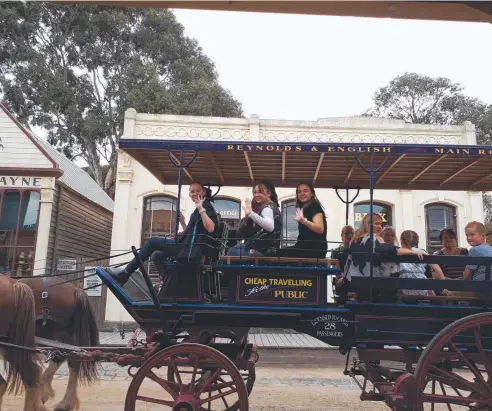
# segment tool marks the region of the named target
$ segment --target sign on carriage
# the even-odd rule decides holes
[[[102,281],[100,277],[96,273],[95,267],[85,267],[84,278],[84,284],[83,288],[84,288],[87,295],[91,297],[98,297],[102,296]]]
[[[57,270],[58,272],[63,271],[76,271],[77,269],[77,260],[75,259],[59,259],[57,262]]]
[[[258,303],[286,303],[296,305],[317,305],[319,302],[319,279],[317,276],[301,275],[274,275],[270,274],[266,275],[256,274],[238,274],[237,297],[237,302]]]

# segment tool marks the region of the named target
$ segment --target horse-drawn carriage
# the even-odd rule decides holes
[[[460,264],[471,262],[487,266],[486,281],[470,281],[388,278],[369,276],[353,277],[341,298],[329,301],[327,292],[340,272],[332,259],[248,256],[233,257],[224,255],[224,247],[230,240],[227,229],[222,226],[211,256],[192,269],[167,260],[168,270],[161,289],[156,291],[144,267],[122,286],[100,266],[96,273],[147,335],[144,341],[135,336],[128,347],[77,347],[38,339],[38,348],[58,362],[68,359],[73,363],[113,362],[136,369],[125,400],[125,411],[143,410],[152,403],[171,410],[246,410],[255,380],[256,347],[247,340],[250,327],[288,328],[308,334],[336,348],[346,357],[345,374],[353,377],[361,385],[361,400],[383,401],[393,410],[433,410],[445,405],[448,409],[483,410],[492,409],[492,328],[490,267],[492,259],[471,257],[425,256],[425,262]],[[183,185],[192,183],[191,175],[222,187],[252,184],[256,178],[267,177],[280,186],[293,186],[299,181],[316,181],[316,187],[334,187],[349,173],[350,185],[370,189],[371,209],[375,185],[385,189],[403,188],[417,190],[486,190],[491,184],[492,147],[468,146],[345,144],[284,144],[169,141],[121,139],[120,147],[170,184],[178,184],[179,194]],[[395,299],[381,300],[379,290],[419,290],[428,288],[481,292],[484,297],[402,296],[395,293]],[[373,262],[381,258],[373,250],[363,257]],[[410,256],[396,258],[400,261],[418,261]],[[209,167],[209,158],[214,158],[215,167]]]

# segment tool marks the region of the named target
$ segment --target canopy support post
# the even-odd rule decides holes
[[[173,165],[178,169],[178,189],[177,202],[176,206],[177,212],[175,226],[175,241],[178,242],[179,222],[181,195],[182,187],[183,171],[192,164],[192,162],[196,159],[198,152],[194,151],[191,159],[186,163],[184,163],[184,150],[180,150],[180,157],[179,162],[175,159],[170,150],[168,150],[168,156]]]
[[[343,187],[335,186],[335,191],[338,197],[341,201],[341,202],[345,204],[346,217],[345,220],[345,225],[348,225],[349,217],[349,205],[353,203],[359,195],[361,187],[360,186],[352,187],[347,186]],[[357,191],[353,198],[349,200],[349,189],[353,189],[357,190]],[[344,200],[339,193],[340,188],[341,189],[345,189],[345,193],[346,197]]]
[[[384,160],[379,166],[375,168],[374,163],[374,152],[371,151],[370,156],[370,166],[368,167],[364,166],[359,158],[357,154],[354,155],[355,159],[359,165],[363,170],[369,174],[370,182],[370,211],[369,209],[370,217],[370,238],[372,241],[372,248],[370,254],[370,277],[373,278],[373,256],[375,252],[375,243],[373,221],[373,200],[374,194],[375,176],[377,172],[379,172],[386,163],[388,159],[388,155],[386,155]],[[373,292],[372,282],[371,280],[369,289],[370,303],[373,300],[372,296]]]

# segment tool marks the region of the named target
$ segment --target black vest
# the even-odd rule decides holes
[[[262,205],[256,212],[259,215],[264,208],[268,207],[272,209],[274,217],[274,228],[272,232],[269,232],[257,224],[252,220],[248,218],[247,219],[246,225],[240,228],[238,233],[240,237],[245,239],[245,244],[248,248],[256,250],[265,255],[275,255],[277,250],[280,248],[280,240],[282,233],[282,217],[279,209],[272,201]]]

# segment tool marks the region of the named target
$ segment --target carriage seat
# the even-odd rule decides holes
[[[196,266],[185,267],[169,266],[169,274],[164,277],[162,287],[159,293],[159,300],[164,301],[177,299],[181,300],[199,301],[206,295],[206,299],[216,300],[220,299],[220,273],[216,268],[220,256],[225,253],[228,239],[228,225],[224,222],[220,220],[215,233],[215,238],[209,240],[209,245],[201,259],[199,267],[197,271]]]
[[[398,302],[410,304],[422,304],[445,305],[475,306],[481,306],[485,305],[485,301],[483,298],[460,296],[434,296],[416,295],[412,295],[400,294],[398,297]]]

